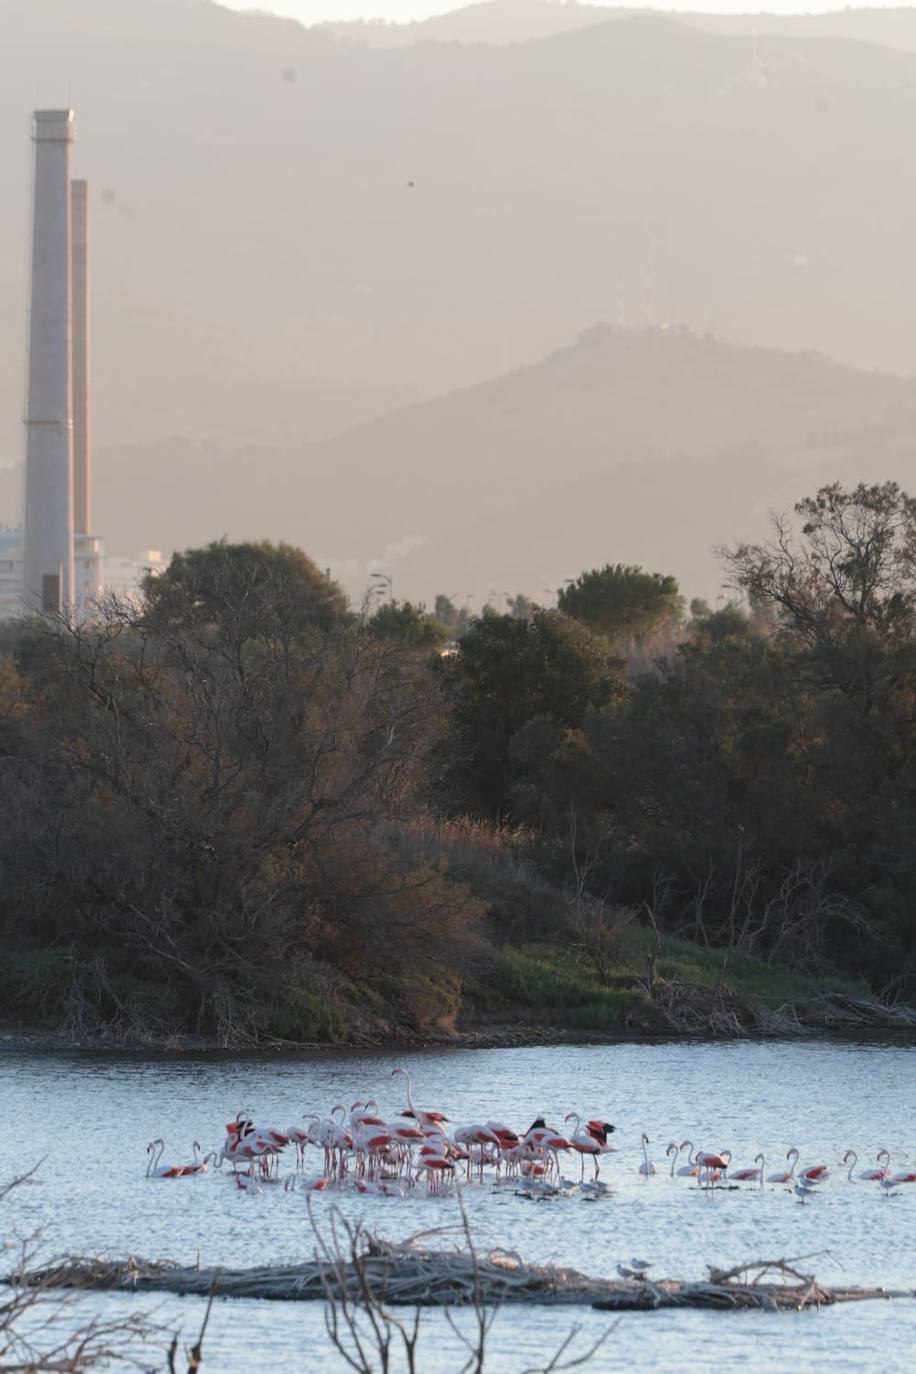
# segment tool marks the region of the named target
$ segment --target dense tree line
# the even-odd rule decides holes
[[[176,559],[165,577],[150,581],[139,607],[111,600],[90,623],[35,624],[22,629],[0,679],[0,784],[2,799],[0,915],[7,953],[44,952],[35,974],[66,1008],[76,1030],[107,1019],[133,1035],[171,1025],[229,1039],[266,1032],[292,1035],[358,1033],[381,1011],[426,1022],[449,1007],[449,975],[474,940],[478,914],[472,900],[428,865],[403,863],[389,837],[424,788],[429,755],[446,728],[446,712],[425,657],[357,630],[339,591],[295,550],[220,546]]]
[[[519,604],[463,623],[458,649],[442,657],[441,642],[458,618],[441,597],[433,614],[404,602],[353,615],[340,591],[302,552],[282,546],[218,544],[178,556],[135,605],[111,598],[90,621],[33,622],[6,630],[0,649],[0,979],[8,1004],[42,1008],[77,1031],[107,1025],[131,1035],[193,1029],[223,1038],[378,1033],[379,1026],[446,1024],[499,932],[487,920],[488,892],[469,889],[446,855],[415,837],[431,824],[469,826],[477,840],[510,824],[526,860],[580,916],[582,901],[626,909],[651,929],[817,973],[866,973],[875,990],[916,998],[916,503],[894,485],[826,489],[775,523],[770,542],[721,550],[742,605],[692,604],[688,620],[674,579],[612,564],[569,585],[557,611]],[[513,939],[542,938],[523,910],[513,920]]]
[[[495,632],[486,619],[471,628],[453,670],[458,680],[455,753],[466,750],[465,778],[482,813],[500,813],[529,827],[545,861],[560,878],[585,871],[592,890],[642,910],[658,926],[706,943],[726,944],[817,972],[865,970],[877,988],[916,993],[916,502],[891,484],[846,491],[832,485],[797,506],[794,519],[775,520],[772,541],[720,551],[736,587],[746,594],[751,611],[731,605],[715,614],[698,604],[676,647],[609,696],[586,687],[588,668],[573,673],[587,701],[538,703],[496,751],[488,734],[500,708],[538,700],[530,664],[520,659],[514,685],[485,646]],[[629,598],[621,594],[619,568],[577,583],[594,594],[601,579],[610,587],[605,613],[584,602],[583,611],[620,650],[633,623]],[[470,718],[467,704],[481,701],[492,706]],[[613,626],[612,607],[622,607],[620,632]],[[656,601],[661,579],[643,584]]]

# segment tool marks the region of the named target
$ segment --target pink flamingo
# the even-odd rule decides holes
[[[676,1172],[677,1176],[684,1177],[698,1177],[700,1173],[699,1165],[694,1162],[691,1157],[692,1153],[695,1148],[693,1142],[689,1140],[684,1140],[678,1148],[678,1157],[681,1152],[687,1150],[687,1155],[688,1163],[677,1168]],[[672,1164],[672,1173],[675,1172]]]
[[[197,1140],[193,1142],[194,1164],[162,1166],[160,1162],[164,1149],[164,1141],[158,1137],[146,1147],[149,1158],[146,1174],[146,1178],[159,1179],[174,1179],[192,1176],[207,1172],[208,1162],[200,1159],[200,1146]]]
[[[729,1172],[729,1178],[734,1181],[757,1181],[763,1187],[763,1173],[765,1166],[765,1159],[763,1154],[758,1154],[755,1158],[755,1166],[736,1170]]]
[[[442,1112],[431,1110],[419,1110],[415,1109],[412,1098],[412,1085],[410,1073],[403,1067],[396,1067],[392,1072],[392,1076],[400,1075],[405,1078],[407,1091],[408,1109],[399,1114],[414,1118],[422,1127],[438,1125],[449,1120]]]
[[[876,1159],[878,1167],[863,1170],[857,1176],[860,1180],[869,1181],[883,1181],[888,1177],[890,1169],[890,1154],[885,1148],[878,1152]],[[848,1176],[849,1182],[853,1181],[853,1171],[857,1162],[857,1153],[852,1150],[847,1150],[843,1158],[843,1164],[849,1163],[849,1171]]]
[[[779,1170],[768,1176],[767,1182],[779,1184],[786,1184],[794,1180],[795,1171],[799,1156],[799,1152],[794,1146],[786,1152],[786,1159],[792,1161],[789,1171]]]
[[[582,1127],[580,1115],[571,1111],[563,1120],[568,1121],[573,1120],[575,1124],[573,1133],[570,1140],[573,1149],[581,1155],[581,1180],[584,1180],[585,1156],[591,1157],[594,1165],[594,1176],[597,1181],[599,1174],[598,1158],[603,1151],[598,1140],[592,1135],[587,1126]]]

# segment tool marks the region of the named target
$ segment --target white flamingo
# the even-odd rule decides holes
[[[641,1139],[644,1159],[639,1168],[639,1174],[646,1177],[658,1174],[658,1170],[654,1162],[649,1157],[648,1151],[649,1139],[647,1134],[643,1133]]]

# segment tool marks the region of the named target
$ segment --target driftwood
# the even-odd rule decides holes
[[[851,995],[841,991],[818,992],[803,1001],[787,1003],[777,1008],[768,1007],[756,997],[736,995],[724,980],[713,987],[680,980],[662,981],[655,978],[650,989],[647,980],[641,983],[642,994],[634,999],[627,1011],[626,1022],[630,1029],[723,1037],[762,1036],[796,1036],[825,1031],[854,1031],[865,1029],[910,1032],[916,1031],[916,1008],[887,1004],[868,997]]]
[[[232,1269],[185,1267],[169,1262],[146,1262],[133,1257],[121,1260],[62,1259],[17,1281],[49,1288],[109,1290],[298,1301],[340,1297],[357,1300],[367,1284],[379,1299],[393,1306],[450,1306],[474,1303],[478,1298],[487,1304],[523,1302],[562,1305],[585,1305],[608,1311],[635,1311],[682,1307],[727,1309],[799,1310],[845,1302],[912,1297],[913,1291],[826,1287],[795,1267],[799,1260],[756,1261],[724,1272],[711,1267],[707,1281],[641,1278],[620,1280],[596,1279],[570,1269],[527,1265],[516,1253],[499,1251],[483,1254],[425,1249],[413,1241],[393,1244],[363,1232],[363,1250],[357,1261],[328,1265],[320,1259],[296,1265]]]

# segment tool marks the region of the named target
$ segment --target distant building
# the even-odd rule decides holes
[[[0,529],[0,621],[17,618],[30,608],[24,605],[23,588],[23,529]],[[96,536],[77,534],[74,538],[74,601],[77,606],[89,608],[98,598],[105,584],[106,568],[103,541]]]
[[[10,620],[21,614],[22,604],[22,530],[4,528],[0,530],[0,621]]]
[[[136,558],[118,557],[110,557],[105,560],[104,591],[112,593],[123,599],[136,600],[144,578],[150,574],[157,576],[164,572],[169,563],[160,550],[147,549],[138,554]]]

